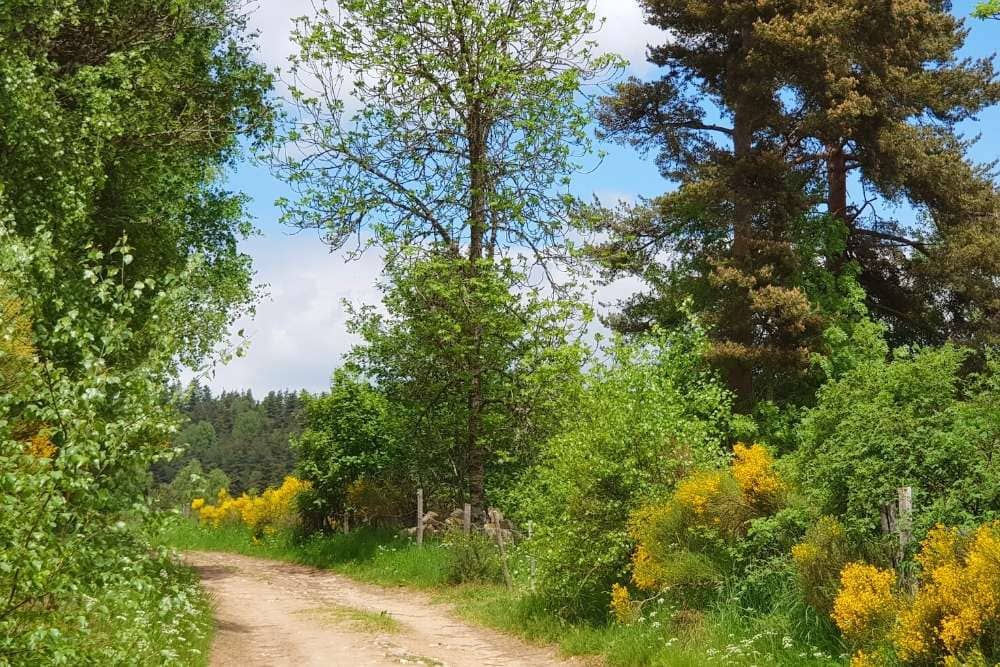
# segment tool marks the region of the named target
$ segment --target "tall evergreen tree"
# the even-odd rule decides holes
[[[872,3],[819,0],[767,3],[642,0],[648,20],[670,34],[668,43],[650,48],[649,60],[666,70],[657,82],[626,81],[602,106],[600,119],[607,136],[658,152],[657,161],[664,175],[679,182],[679,189],[610,222],[611,239],[599,255],[612,273],[629,272],[643,276],[654,289],[629,301],[616,324],[625,329],[676,318],[687,295],[714,328],[716,356],[745,408],[805,370],[810,351],[820,349],[822,320],[839,306],[838,287],[854,273],[865,288],[871,310],[889,323],[898,342],[926,341],[938,330],[964,336],[995,331],[1000,303],[993,286],[998,275],[996,192],[987,175],[964,158],[965,143],[955,134],[955,125],[998,98],[992,66],[989,61],[959,61],[954,57],[966,34],[941,2]],[[924,213],[921,225],[910,227],[883,218],[884,203],[908,203]],[[859,179],[865,199],[850,202],[847,185]]]
[[[784,131],[791,122],[769,64],[758,59],[755,47],[759,26],[773,16],[775,9],[770,4],[737,2],[691,2],[644,0],[647,20],[669,32],[670,40],[649,50],[649,60],[667,70],[659,80],[645,84],[633,78],[619,86],[615,96],[604,100],[599,117],[607,136],[647,150],[655,147],[661,172],[680,183],[677,191],[657,199],[651,207],[618,218],[609,226],[613,236],[600,255],[613,271],[636,271],[656,287],[651,298],[634,298],[617,324],[623,328],[643,327],[652,319],[671,323],[683,315],[683,301],[692,294],[694,308],[712,324],[715,357],[744,408],[753,402],[755,374],[804,368],[817,341],[822,323],[803,286],[803,260],[795,244],[797,228],[812,208],[809,172],[788,160]],[[657,261],[665,252],[670,255],[666,264]]]

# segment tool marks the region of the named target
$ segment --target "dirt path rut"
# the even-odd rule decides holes
[[[454,667],[534,667],[575,664],[558,658],[554,652],[525,644],[500,634],[463,623],[453,617],[446,605],[432,602],[425,594],[402,589],[390,590],[358,583],[328,571],[225,553],[188,552],[184,559],[199,572],[204,585],[216,601],[216,633],[210,663],[212,667],[333,666],[362,667],[407,664]]]

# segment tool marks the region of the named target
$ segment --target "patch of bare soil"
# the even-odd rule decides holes
[[[386,589],[357,582],[331,572],[296,565],[224,553],[188,552],[184,559],[197,570],[216,603],[216,631],[210,664],[214,667],[331,666],[362,667],[407,664],[449,667],[534,667],[579,664],[559,658],[554,651],[528,645],[513,638],[464,623],[453,616],[447,605],[436,603],[422,593],[401,589]]]

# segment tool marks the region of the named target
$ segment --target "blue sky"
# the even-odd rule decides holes
[[[254,320],[238,322],[235,328],[244,328],[251,338],[247,355],[219,368],[202,380],[214,389],[251,389],[258,397],[272,389],[324,390],[343,353],[355,342],[345,330],[346,315],[341,301],[376,303],[379,297],[375,285],[382,264],[374,253],[349,263],[339,253],[330,253],[314,232],[297,233],[279,224],[274,200],[288,193],[283,184],[262,167],[244,163],[230,177],[229,187],[252,196],[251,210],[261,234],[242,243],[243,250],[254,258],[258,282],[267,285],[268,296],[259,306]],[[577,194],[588,198],[595,193],[604,201],[656,195],[669,187],[651,162],[625,146],[601,145],[609,154],[594,172],[578,175],[573,184]],[[595,0],[597,13],[608,20],[596,38],[603,49],[624,55],[632,63],[630,73],[645,78],[655,77],[655,70],[643,59],[646,44],[661,41],[663,33],[643,23],[635,0]],[[311,0],[262,0],[251,20],[260,35],[260,59],[272,67],[280,67],[293,48],[288,39],[292,17],[310,13]],[[1000,108],[992,108],[962,128],[969,135],[983,135],[971,154],[976,161],[989,162],[1000,157]],[[1000,22],[967,19],[971,32],[962,55],[978,57],[991,55],[1000,43]],[[625,283],[602,290],[598,296],[603,302],[628,293],[634,285]],[[953,13],[968,17],[975,2],[963,0],[954,3]]]

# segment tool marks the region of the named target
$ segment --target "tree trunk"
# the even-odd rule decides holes
[[[753,230],[754,202],[757,196],[753,183],[749,182],[752,169],[754,100],[742,88],[741,74],[745,54],[741,53],[733,56],[729,66],[730,88],[733,94],[733,146],[734,162],[730,185],[734,199],[733,240],[731,248],[731,260],[735,268],[745,274],[753,273]],[[750,355],[754,342],[754,335],[750,295],[739,294],[731,301],[725,328],[729,339],[743,354],[731,354],[726,371],[727,384],[735,396],[737,410],[750,411],[753,400],[753,364]],[[750,49],[753,26],[745,26],[742,32],[744,51]]]
[[[475,515],[479,515],[485,510],[485,454],[481,440],[483,398],[482,375],[482,322],[474,308],[470,318],[468,335],[470,340],[468,409],[466,441],[468,467],[469,500]],[[470,170],[469,226],[470,230],[469,261],[469,279],[475,281],[483,255],[483,243],[487,227],[487,174],[486,124],[480,110],[474,104],[470,110],[467,126],[467,139],[469,148]]]
[[[847,174],[846,157],[844,153],[842,144],[831,144],[827,150],[827,172],[828,194],[827,204],[829,215],[849,229],[849,223],[847,216],[848,195],[847,190]],[[835,273],[839,273],[848,261],[846,244],[844,248],[838,255],[829,258],[829,269]]]
[[[828,210],[830,215],[845,223],[847,222],[847,174],[846,159],[842,145],[831,145],[828,149],[827,167],[828,189]]]
[[[734,130],[733,139],[739,182],[732,184],[736,198],[734,213],[733,241],[731,250],[733,263],[742,272],[752,271],[752,254],[751,245],[753,233],[752,222],[753,215],[751,193],[747,192],[746,173],[743,164],[749,159],[752,149],[752,131],[745,112],[738,110],[734,114]],[[742,411],[750,410],[753,398],[752,362],[745,357],[734,355],[727,371],[727,384],[736,397],[736,408]],[[753,329],[752,314],[748,296],[737,298],[730,310],[727,328],[731,341],[747,352],[753,347]]]

